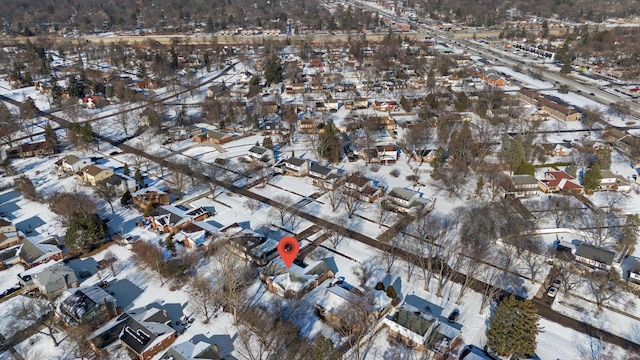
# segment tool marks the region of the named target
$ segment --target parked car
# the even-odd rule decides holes
[[[460,313],[459,309],[454,309],[450,314],[447,319],[450,323],[455,323],[458,318],[459,317]]]
[[[552,283],[552,287],[559,288],[561,285],[561,280],[558,278],[556,278]]]
[[[548,296],[553,298],[554,297],[556,296],[557,292],[557,288],[556,288],[552,286],[552,287],[549,288],[547,294]]]

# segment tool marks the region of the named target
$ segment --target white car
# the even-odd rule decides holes
[[[547,295],[552,298],[556,296],[557,292],[557,288],[553,287],[550,287],[548,290]]]

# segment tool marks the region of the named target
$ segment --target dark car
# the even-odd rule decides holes
[[[460,314],[460,312],[458,309],[454,309],[450,314],[447,319],[450,323],[455,323],[458,318]]]

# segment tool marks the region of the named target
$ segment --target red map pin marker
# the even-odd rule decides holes
[[[288,237],[284,237],[279,241],[277,249],[287,268],[291,268],[290,267],[297,256],[299,251],[299,243],[295,238],[287,236]]]

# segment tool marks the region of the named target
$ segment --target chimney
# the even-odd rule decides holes
[[[220,354],[220,350],[218,345],[216,344],[215,343],[213,347],[215,351],[219,354]]]

